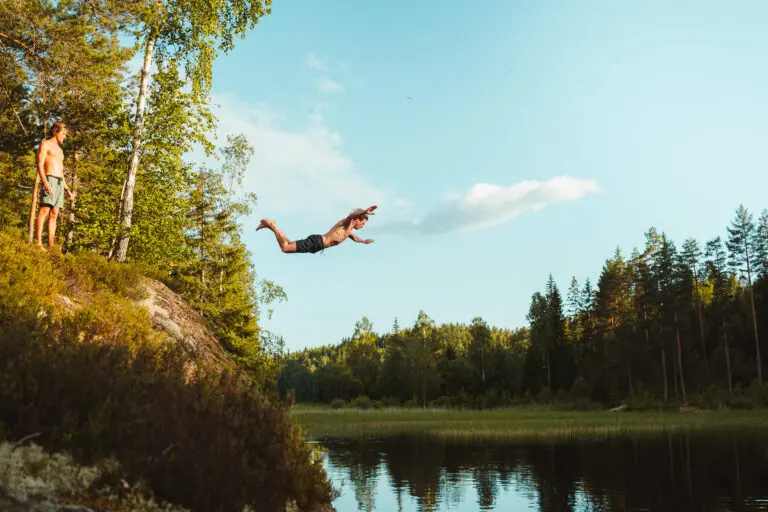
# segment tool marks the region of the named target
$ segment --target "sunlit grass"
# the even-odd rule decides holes
[[[765,428],[768,432],[768,410],[746,411],[641,412],[616,412],[600,411],[578,412],[529,407],[476,411],[468,410],[391,408],[362,410],[349,408],[337,409],[321,406],[298,405],[290,413],[301,426],[307,436],[312,439],[327,437],[350,437],[362,435],[382,435],[406,433],[420,433],[452,438],[535,439],[605,438],[614,436],[655,434],[674,431],[716,429],[744,429]]]

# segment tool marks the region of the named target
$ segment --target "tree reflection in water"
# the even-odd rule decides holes
[[[461,441],[410,435],[390,437],[321,441],[328,449],[326,465],[335,484],[350,482],[343,492],[354,494],[355,508],[347,509],[335,504],[339,512],[384,510],[457,511],[506,509],[510,500],[529,501],[535,510],[551,511],[698,510],[728,510],[741,511],[768,510],[768,436],[763,432],[748,433],[680,434],[633,439],[625,438],[597,441],[539,442]]]

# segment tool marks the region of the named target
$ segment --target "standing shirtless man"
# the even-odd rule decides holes
[[[37,159],[37,170],[42,186],[39,201],[40,207],[37,219],[36,232],[36,243],[39,248],[44,249],[41,239],[44,221],[48,218],[48,247],[52,248],[54,244],[58,214],[63,205],[64,193],[70,201],[74,195],[65,183],[63,174],[64,160],[64,153],[60,146],[67,137],[67,127],[62,123],[56,123],[51,127],[48,139],[42,141],[39,147]]]
[[[352,233],[352,230],[360,229],[366,225],[369,215],[373,215],[377,206],[374,205],[365,210],[357,209],[338,222],[324,235],[314,234],[304,239],[296,241],[290,241],[286,235],[277,228],[274,220],[262,219],[256,230],[267,228],[273,232],[281,249],[284,253],[315,253],[324,249],[335,246],[350,238],[356,242],[367,244],[373,243],[373,239],[361,239]]]

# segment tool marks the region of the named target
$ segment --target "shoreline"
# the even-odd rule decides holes
[[[654,435],[672,432],[719,430],[748,430],[765,429],[768,433],[768,409],[742,410],[694,410],[682,412],[587,411],[581,412],[522,407],[485,410],[419,409],[392,408],[363,410],[357,409],[335,409],[325,406],[297,405],[289,414],[301,428],[309,442],[327,438],[346,438],[364,436],[382,436],[402,434],[420,434],[459,439],[533,440],[604,439],[620,436]]]

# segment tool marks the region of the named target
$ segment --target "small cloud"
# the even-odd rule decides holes
[[[378,227],[377,232],[390,233],[432,235],[488,229],[503,224],[525,212],[540,210],[552,204],[580,199],[588,194],[601,192],[599,186],[594,180],[584,180],[561,175],[544,182],[536,181],[525,181],[507,186],[480,183],[476,184],[462,194],[449,197],[430,211],[420,221],[396,221]]]
[[[345,89],[343,85],[330,78],[327,76],[323,76],[317,80],[316,84],[319,91],[323,93],[343,92]]]
[[[324,60],[315,54],[310,52],[305,58],[305,63],[310,69],[319,70],[325,70],[326,66]]]

